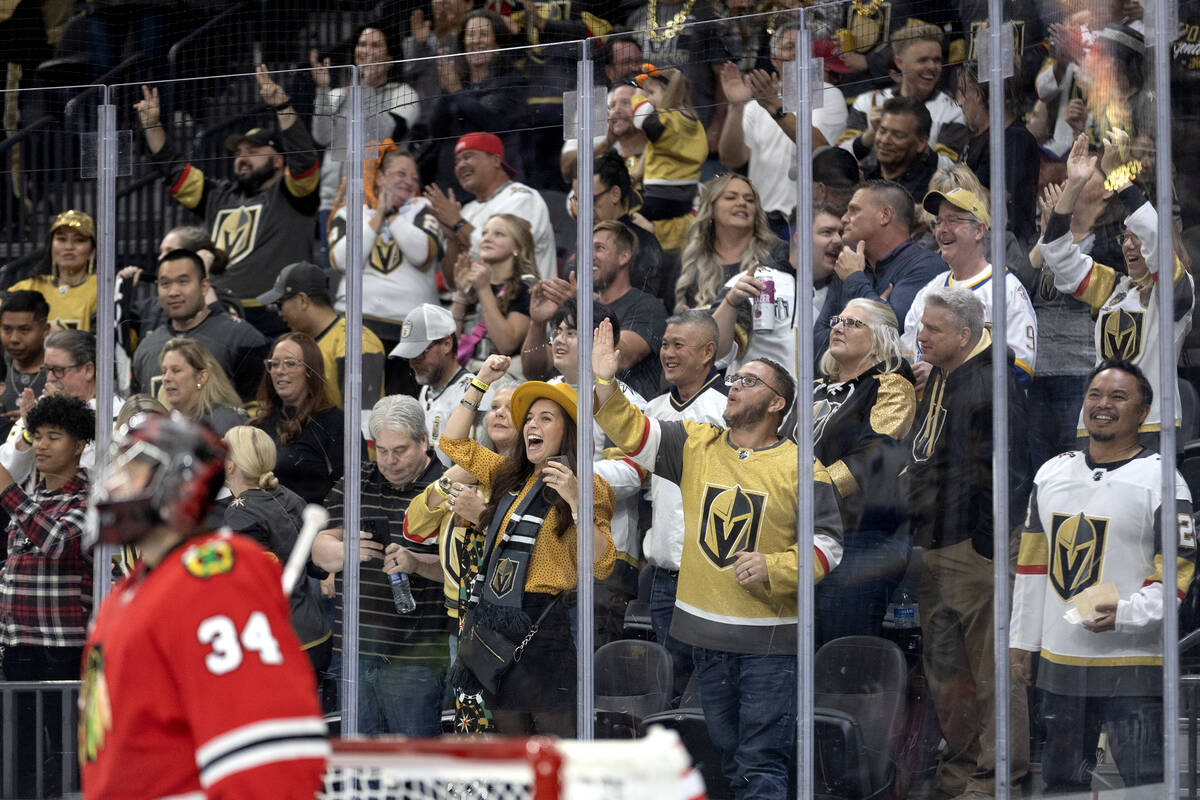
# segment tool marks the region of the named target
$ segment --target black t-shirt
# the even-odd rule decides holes
[[[299,435],[284,445],[279,444],[278,428],[280,423],[294,414],[295,408],[274,409],[263,419],[254,424],[269,435],[277,446],[277,461],[274,472],[280,483],[300,496],[306,503],[321,504],[336,481],[342,476],[344,463],[343,452],[344,435],[342,410],[336,407],[315,412],[301,429]]]
[[[44,366],[31,374],[18,371],[13,364],[11,356],[6,352],[3,361],[6,374],[4,381],[4,390],[0,395],[0,412],[9,412],[18,410],[19,399],[25,388],[30,388],[36,397],[41,397],[46,381],[46,371]],[[0,437],[5,437],[12,426],[13,420],[6,417],[0,417]]]
[[[617,377],[646,398],[652,398],[660,394],[661,372],[659,357],[667,317],[666,310],[661,300],[638,289],[632,288],[618,299],[607,304],[617,317],[622,331],[631,331],[645,340],[649,347],[649,354],[628,369],[620,372]]]

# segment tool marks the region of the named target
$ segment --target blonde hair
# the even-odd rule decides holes
[[[235,466],[246,480],[256,485],[264,491],[273,491],[280,483],[272,471],[276,464],[277,454],[275,445],[268,434],[261,429],[250,426],[241,425],[230,428],[223,438],[229,449],[227,457]]]
[[[978,198],[990,216],[990,192],[982,186],[981,182],[974,172],[967,165],[959,163],[941,167],[935,171],[929,182],[928,191],[937,191],[945,194],[956,188],[963,188],[973,193]],[[923,206],[918,206],[918,222],[932,231],[935,222],[936,216],[924,210]]]
[[[915,23],[911,21],[908,25],[892,36],[892,48],[894,55],[901,56],[913,44],[920,41],[931,41],[941,45],[944,41],[943,31],[938,26],[928,23]]]
[[[691,101],[692,94],[690,82],[684,73],[676,68],[662,68],[652,74],[651,80],[656,79],[664,86],[662,100],[663,110],[671,109],[685,112],[693,117],[698,116]]]
[[[716,177],[701,186],[696,216],[688,228],[687,239],[681,258],[682,267],[675,291],[675,306],[677,310],[687,304],[687,292],[694,288],[695,296],[692,307],[704,307],[714,302],[726,280],[715,253],[715,224],[713,217],[715,202],[733,180],[739,180],[747,184],[753,192],[755,204],[754,228],[751,240],[743,252],[737,271],[745,271],[755,260],[766,265],[771,254],[773,243],[779,239],[771,230],[757,190],[748,178],[734,173],[727,173]]]
[[[199,386],[199,399],[195,413],[196,418],[205,417],[218,408],[240,408],[241,400],[222,368],[210,351],[203,343],[195,339],[178,337],[169,340],[163,347],[159,357],[160,368],[163,356],[170,352],[177,352],[193,370],[200,371],[207,371],[209,378]],[[166,397],[164,388],[160,387],[157,399],[167,410],[175,410]]]
[[[165,415],[169,413],[168,409],[151,395],[138,393],[130,396],[122,405],[114,423],[114,431],[120,431],[136,415],[140,413],[153,413]]]
[[[529,224],[524,219],[508,213],[498,213],[489,217],[485,224],[495,218],[501,220],[517,244],[517,251],[513,258],[513,268],[511,274],[504,282],[504,292],[502,296],[497,297],[497,304],[502,314],[507,314],[509,303],[519,295],[523,277],[532,277],[536,279],[539,275],[536,264],[535,245]]]
[[[870,354],[874,363],[883,362],[885,372],[895,372],[903,361],[897,318],[893,309],[885,303],[864,298],[855,298],[847,302],[843,310],[854,308],[861,309],[868,318],[868,328],[871,339]],[[838,363],[827,348],[818,364],[818,370],[833,381],[839,380],[840,371]]]

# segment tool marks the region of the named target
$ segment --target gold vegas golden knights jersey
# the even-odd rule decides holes
[[[797,513],[811,513],[797,507],[797,446],[790,438],[759,450],[739,449],[730,443],[728,430],[708,423],[660,421],[646,417],[617,391],[596,412],[596,419],[607,435],[641,467],[679,485],[683,500],[685,530],[678,589],[670,635],[685,643],[716,650],[760,654],[795,653],[797,630],[798,545],[796,538]],[[842,551],[842,528],[834,490],[825,468],[818,461],[814,471],[814,579],[819,581],[840,562]],[[742,586],[735,579],[733,567],[738,554],[750,551],[765,553],[769,581]]]

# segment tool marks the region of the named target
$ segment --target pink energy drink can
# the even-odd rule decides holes
[[[757,331],[773,329],[775,321],[775,284],[772,278],[762,278],[763,289],[753,304],[753,330]]]

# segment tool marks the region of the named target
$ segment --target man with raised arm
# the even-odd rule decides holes
[[[738,800],[786,798],[795,746],[798,555],[796,528],[798,509],[797,444],[778,433],[795,397],[795,383],[784,367],[768,360],[747,361],[729,380],[729,397],[723,416],[726,427],[689,421],[664,421],[648,418],[634,407],[614,385],[621,357],[609,322],[603,320],[596,332],[592,358],[595,381],[595,418],[605,432],[637,465],[679,485],[683,499],[684,539],[671,636],[693,647],[708,731],[722,753],[722,767]],[[819,581],[840,562],[842,530],[833,486],[823,465],[814,464],[814,579]]]

